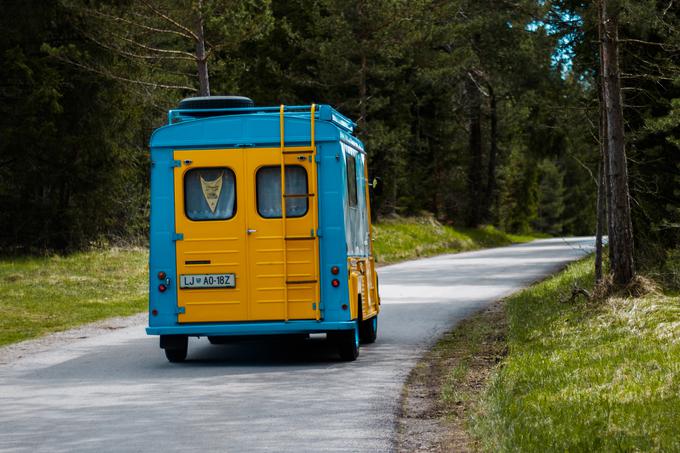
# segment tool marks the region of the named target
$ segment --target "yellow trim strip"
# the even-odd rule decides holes
[[[371,182],[367,179],[369,178],[368,169],[368,158],[366,155],[364,158],[364,168],[365,190],[365,205],[367,213],[368,228],[369,244],[370,257],[372,258],[374,256],[373,251],[373,238],[372,223],[370,201],[370,194],[369,185]]]
[[[282,151],[285,149],[284,142],[284,109],[285,107],[282,103],[280,106],[280,148]]]
[[[287,269],[287,249],[285,243],[285,239],[287,236],[286,220],[287,220],[286,212],[285,193],[285,156],[284,152],[285,148],[285,136],[284,131],[285,115],[284,111],[285,107],[282,103],[280,106],[280,145],[281,161],[280,166],[281,196],[281,201],[282,235],[284,239],[283,246],[283,264],[284,286],[284,296],[285,314],[284,319],[287,323],[289,319],[288,294],[287,280],[288,276]]]
[[[311,148],[314,149],[315,147],[315,111],[316,105],[312,103],[311,108],[310,119],[311,123],[310,127],[311,129],[310,133],[311,139]]]

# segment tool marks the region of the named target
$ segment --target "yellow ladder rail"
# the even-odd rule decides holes
[[[288,284],[316,283],[315,288],[315,319],[319,322],[321,315],[320,290],[319,250],[318,231],[318,197],[316,193],[318,190],[315,135],[315,120],[316,104],[311,104],[310,117],[310,147],[297,147],[285,148],[285,107],[282,103],[280,107],[280,145],[281,161],[280,165],[281,179],[281,200],[283,244],[283,263],[285,310],[285,321],[289,320]],[[313,249],[314,259],[314,280],[302,281],[288,281],[288,267],[287,240],[310,240],[314,241]],[[313,190],[306,194],[289,195],[285,193],[285,155],[290,154],[300,154],[309,152],[311,165],[311,178]],[[286,198],[297,198],[304,196],[310,200],[313,230],[311,237],[288,237],[287,225]]]
[[[288,287],[287,282],[288,278],[287,265],[287,248],[285,238],[287,237],[286,218],[285,187],[285,158],[284,149],[285,151],[284,124],[285,116],[284,111],[285,107],[282,103],[280,106],[280,143],[281,159],[280,170],[281,192],[281,204],[282,226],[283,261],[284,291],[284,295],[285,315],[284,319],[287,323],[289,319],[288,294]]]
[[[316,308],[316,320],[319,321],[321,314],[320,287],[319,251],[318,228],[318,204],[319,200],[318,193],[317,166],[316,157],[315,134],[315,115],[316,105],[312,103],[310,114],[310,145],[312,152],[311,158],[312,170],[311,180],[313,181],[314,189],[314,193],[318,195],[310,200],[312,207],[312,211],[314,230],[314,235],[316,239],[314,243],[315,269],[315,278],[317,281],[315,297],[317,303]]]

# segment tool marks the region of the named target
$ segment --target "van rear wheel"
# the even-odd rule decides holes
[[[359,355],[359,333],[358,328],[350,330],[333,332],[329,333],[329,337],[336,345],[339,354],[342,361],[355,361]]]
[[[360,322],[360,338],[362,343],[366,344],[370,344],[375,342],[377,338],[378,321],[378,315]]]
[[[180,363],[185,361],[187,354],[187,349],[165,349],[165,354],[168,361],[172,363]]]
[[[176,363],[182,362],[186,359],[188,351],[188,337],[183,335],[161,335],[160,341],[160,345],[164,350],[166,357],[169,362]]]

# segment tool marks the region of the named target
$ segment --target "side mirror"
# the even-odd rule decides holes
[[[369,176],[369,180],[367,182],[367,188],[369,191],[371,197],[380,196],[383,189],[382,184],[382,178],[377,176],[373,177]]]

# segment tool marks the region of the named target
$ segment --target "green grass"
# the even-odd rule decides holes
[[[422,447],[422,451],[475,451],[480,444],[467,429],[468,416],[475,410],[488,377],[505,354],[505,335],[507,331],[506,317],[503,304],[499,302],[457,323],[455,328],[443,336],[419,361],[408,377],[402,394],[401,409],[399,421],[398,451],[412,451],[416,445]],[[430,427],[424,434],[421,429],[423,421]]]
[[[0,345],[37,337],[52,332],[64,330],[82,324],[113,316],[124,316],[144,311],[147,305],[147,268],[148,252],[144,249],[115,249],[78,253],[67,256],[11,258],[0,259],[0,307],[3,313],[0,323]],[[477,230],[458,231],[441,225],[430,219],[400,219],[378,224],[375,228],[376,235],[375,248],[381,262],[392,262],[422,256],[502,245],[532,239],[506,235],[490,227]]]
[[[64,257],[1,259],[0,264],[0,309],[3,314],[0,318],[0,345],[36,337],[51,332],[64,330],[74,326],[108,317],[133,314],[144,310],[147,303],[147,266],[148,254],[145,249],[119,250],[113,249],[106,251],[95,251],[75,254]]]
[[[591,259],[572,264],[561,274],[509,298],[506,305],[508,324],[508,357],[489,379],[488,388],[470,421],[470,428],[487,451],[680,451],[680,307],[680,296],[655,294],[637,298],[614,298],[601,302],[562,302],[575,284],[586,289],[593,280]]]
[[[523,236],[507,234],[491,226],[487,226],[476,229],[456,229],[439,223],[431,217],[420,217],[418,218],[402,218],[387,220],[374,224],[373,228],[374,238],[374,252],[379,263],[387,263],[445,253],[453,253],[492,247],[496,247],[534,240],[535,236]]]

